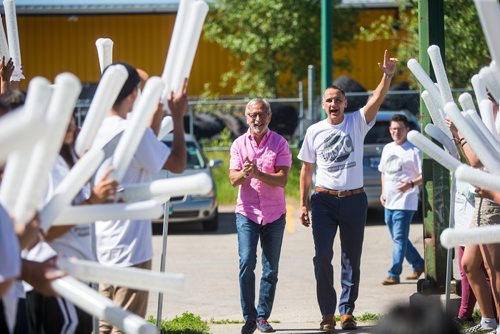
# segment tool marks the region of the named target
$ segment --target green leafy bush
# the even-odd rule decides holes
[[[162,320],[160,328],[162,333],[175,334],[209,334],[210,330],[209,326],[207,322],[201,319],[199,315],[195,315],[189,312],[184,312],[181,316],[177,316],[171,320]],[[148,321],[156,325],[156,319],[150,316]]]

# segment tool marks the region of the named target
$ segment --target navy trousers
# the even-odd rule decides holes
[[[334,314],[336,309],[337,297],[333,284],[334,273],[332,264],[333,256],[333,244],[338,228],[340,232],[341,252],[341,281],[342,291],[339,301],[339,311],[341,315],[353,313],[358,295],[360,276],[360,264],[367,213],[367,198],[365,192],[347,197],[337,197],[322,193],[314,193],[311,198],[312,220],[312,225],[315,248],[314,267],[316,280],[317,298],[322,315]]]

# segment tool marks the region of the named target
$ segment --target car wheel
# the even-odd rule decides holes
[[[216,209],[214,217],[208,220],[203,221],[202,224],[204,232],[205,231],[216,231],[218,228],[218,209]]]

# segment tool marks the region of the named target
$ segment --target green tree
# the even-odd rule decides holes
[[[470,78],[491,61],[485,39],[473,0],[454,0],[452,1],[444,1],[445,47],[445,63],[447,75],[451,86],[455,88],[470,87]],[[403,1],[397,0],[399,7],[399,13],[398,17],[388,16],[382,16],[377,22],[372,22],[369,26],[361,27],[358,38],[370,40],[385,38],[394,42],[393,48],[397,50],[401,63],[405,64],[409,58],[418,58],[418,0]]]
[[[221,86],[231,86],[234,94],[272,97],[287,95],[297,90],[293,83],[307,76],[307,66],[312,63],[318,69],[320,50],[320,5],[318,0],[302,0],[298,1],[282,0],[216,0],[211,3],[210,13],[204,27],[205,37],[209,40],[214,41],[232,52],[240,62],[241,68],[230,71],[222,75]],[[357,17],[351,9],[335,8],[333,15],[342,19],[335,21],[334,36],[334,42],[337,47],[352,40],[355,32],[352,27]],[[279,79],[284,74],[288,75],[291,81],[283,84]],[[341,1],[335,0],[334,4]]]

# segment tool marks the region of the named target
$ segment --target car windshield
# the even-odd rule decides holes
[[[186,150],[187,158],[186,169],[201,169],[205,168],[205,161],[202,154],[196,145],[192,142],[186,142]],[[172,144],[172,142],[162,142],[165,144],[169,147],[171,148]]]
[[[384,144],[388,143],[392,141],[392,139],[389,132],[389,126],[390,122],[383,122],[378,121],[374,125],[368,132],[366,136],[365,137],[364,143],[367,144]]]
[[[391,143],[392,139],[389,132],[390,121],[377,121],[371,129],[370,129],[365,137],[364,144],[384,144]],[[418,129],[418,125],[410,121],[410,129]]]

